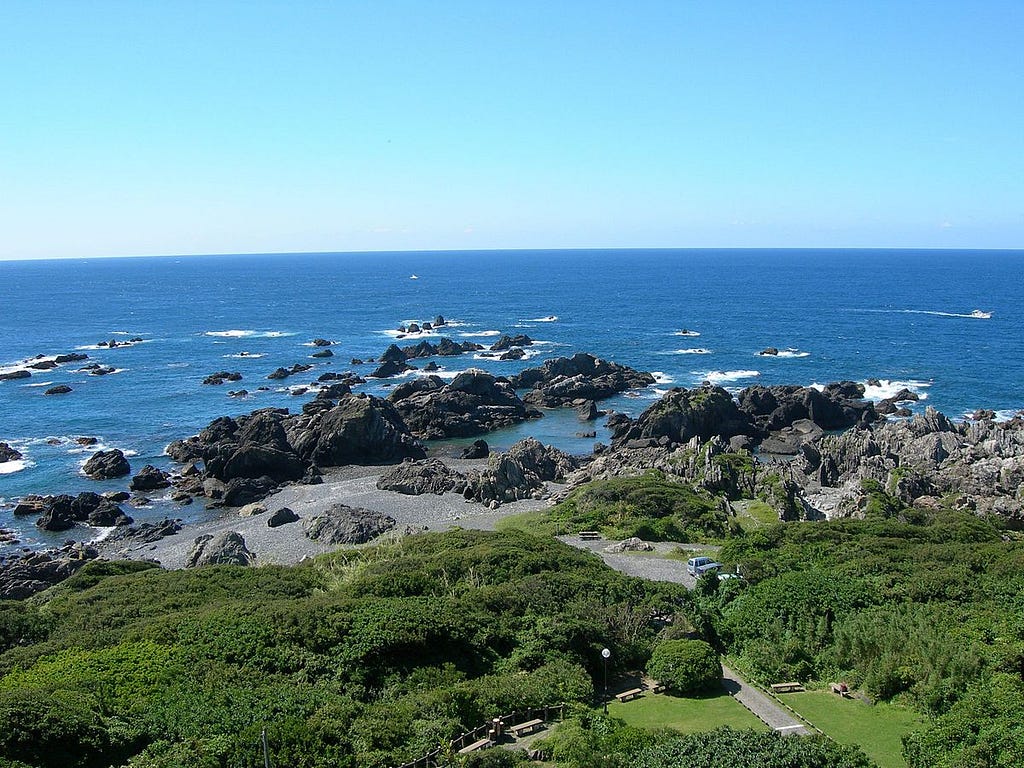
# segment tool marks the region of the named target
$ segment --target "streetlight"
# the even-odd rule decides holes
[[[608,648],[605,648],[600,652],[603,659],[604,673],[604,690],[603,701],[604,713],[607,714],[608,710],[607,706],[608,698],[608,660],[612,654]]]

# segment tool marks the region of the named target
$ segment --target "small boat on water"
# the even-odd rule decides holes
[[[970,313],[970,317],[980,319],[989,319],[992,317],[992,313],[990,312],[983,311],[979,309],[975,309]]]
[[[417,274],[412,274],[409,279],[415,280],[419,279]]]

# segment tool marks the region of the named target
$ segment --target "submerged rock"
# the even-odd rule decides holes
[[[116,478],[129,474],[131,470],[130,465],[120,448],[106,451],[100,451],[94,454],[83,466],[83,472],[92,479],[102,480]]]

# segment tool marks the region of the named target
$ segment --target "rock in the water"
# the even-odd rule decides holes
[[[23,458],[23,455],[18,451],[5,442],[0,442],[0,463],[4,463],[12,461],[17,461]]]
[[[533,388],[523,398],[526,403],[543,407],[558,407],[570,405],[577,400],[600,400],[628,390],[648,386],[655,382],[653,375],[615,363],[602,360],[586,353],[579,353],[569,358],[559,358],[547,361],[538,368],[527,369],[511,379],[514,389]]]
[[[762,350],[758,353],[761,356],[779,356],[779,350],[774,347],[769,347]]]
[[[328,358],[333,357],[334,354],[332,350],[328,349],[323,349],[311,354],[311,357],[316,358]]]
[[[490,347],[490,351],[500,351],[509,350],[514,347],[524,347],[533,345],[534,341],[528,336],[524,334],[518,334],[513,336],[503,335]]]
[[[246,547],[244,537],[237,531],[227,531],[215,535],[205,534],[195,539],[194,545],[188,556],[185,567],[189,568],[213,565],[235,565],[248,566],[253,564],[257,556]]]
[[[394,519],[381,513],[361,508],[355,508],[342,504],[335,504],[324,511],[306,519],[303,523],[303,530],[308,538],[327,544],[362,544],[372,540],[383,533],[394,528],[396,523]]]
[[[117,529],[109,535],[105,541],[109,543],[142,544],[155,542],[167,536],[173,535],[179,532],[183,527],[181,519],[165,518],[157,523],[142,523],[137,526],[132,525]]]
[[[0,373],[0,381],[15,380],[32,377],[30,371],[23,369],[15,371]]]
[[[44,391],[44,395],[54,395],[65,394],[69,393],[73,391],[71,387],[67,385],[61,385],[54,386],[49,388]]]
[[[85,464],[83,468],[84,473],[91,478],[99,480],[110,479],[128,475],[131,470],[129,463],[120,449],[113,449],[106,451],[100,451],[94,454]]]
[[[287,507],[282,507],[274,512],[267,520],[268,527],[275,528],[290,523],[298,521],[300,519],[297,513]]]
[[[206,377],[202,383],[205,385],[220,385],[227,381],[231,381],[232,382],[241,380],[242,376],[240,372],[220,371]]]
[[[755,433],[755,429],[749,416],[738,408],[731,394],[721,387],[705,386],[689,390],[677,388],[671,390],[640,415],[636,421],[621,430],[614,431],[613,444],[620,445],[630,441],[657,440],[665,437],[670,443],[683,444],[696,437],[706,441],[717,435],[727,440],[736,435]]]
[[[479,438],[461,452],[461,458],[466,459],[483,459],[489,456],[490,450],[487,442]]]
[[[337,343],[333,340],[329,340],[322,338],[316,338],[311,342],[313,346],[320,347],[328,347]]]
[[[129,489],[133,491],[147,491],[156,490],[169,487],[171,484],[169,477],[166,473],[151,465],[147,464],[133,477],[129,485]]]

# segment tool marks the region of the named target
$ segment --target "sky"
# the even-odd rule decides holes
[[[740,2],[523,0],[314,2],[4,0],[0,5],[0,259],[265,252],[531,248],[884,247],[1024,249],[1024,1]]]

